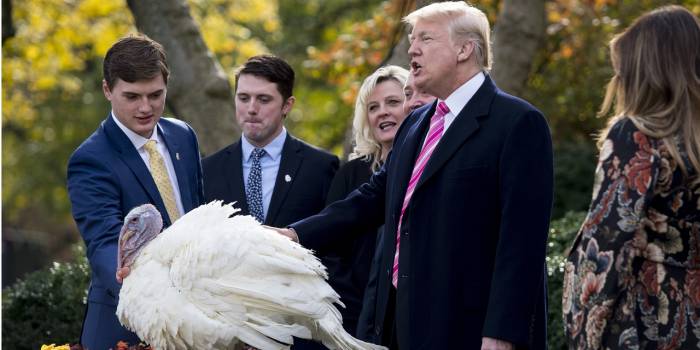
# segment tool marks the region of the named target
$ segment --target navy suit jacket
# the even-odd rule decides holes
[[[143,160],[131,142],[109,115],[96,131],[78,147],[69,160],[67,185],[72,207],[73,216],[87,247],[87,255],[91,269],[91,281],[88,297],[88,308],[84,322],[81,341],[88,349],[106,349],[115,346],[118,340],[137,341],[135,335],[120,326],[115,314],[121,285],[116,282],[117,250],[119,233],[125,216],[132,208],[147,203],[155,205],[162,214],[165,227],[169,226],[171,222],[152,176]],[[183,208],[186,213],[201,204],[203,199],[201,166],[197,140],[194,131],[184,122],[174,119],[161,118],[156,128],[168,148],[176,174]]]
[[[401,233],[398,287],[396,291],[396,337],[401,350],[430,349],[480,349],[482,336],[511,341],[519,348],[544,349],[546,336],[545,291],[545,253],[553,190],[553,172],[551,138],[548,126],[542,114],[527,102],[503,93],[488,77],[446,131],[427,164],[404,215]],[[437,106],[433,103],[414,112],[404,121],[395,138],[393,149],[383,168],[344,200],[334,203],[319,214],[291,225],[299,235],[301,244],[322,253],[337,241],[386,223],[380,268],[381,275],[378,281],[375,332],[381,334],[389,297],[399,215],[410,175],[428,129],[430,119]]]
[[[300,219],[317,213],[324,208],[329,187],[334,175],[338,168],[340,162],[336,156],[307,144],[288,133],[283,146],[281,159],[272,197],[264,224],[276,227],[284,227],[289,224]],[[240,140],[203,159],[202,163],[204,176],[204,195],[207,202],[214,200],[221,200],[225,203],[236,202],[234,207],[241,208],[241,215],[248,215],[249,211],[246,199],[242,165],[242,147]]]

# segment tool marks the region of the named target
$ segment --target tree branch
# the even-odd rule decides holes
[[[12,4],[11,0],[2,0],[2,45],[8,39],[15,36],[15,30],[12,18]]]

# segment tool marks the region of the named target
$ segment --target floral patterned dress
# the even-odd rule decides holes
[[[700,186],[690,184],[662,141],[646,136],[626,117],[615,124],[601,149],[591,207],[574,243],[565,268],[563,296],[563,314],[570,349],[700,349]],[[692,176],[696,174],[681,148],[681,154]]]

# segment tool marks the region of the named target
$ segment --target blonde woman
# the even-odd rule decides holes
[[[403,108],[404,98],[404,87],[408,74],[406,69],[396,66],[386,66],[380,68],[364,80],[356,99],[353,123],[354,149],[349,158],[350,160],[341,167],[332,181],[327,200],[329,204],[346,196],[369,179],[370,175],[379,168],[390,150],[395,134],[405,117]],[[352,242],[345,242],[333,250],[335,254],[324,256],[323,261],[329,271],[329,282],[339,294],[347,307],[341,310],[344,326],[348,332],[355,335],[357,322],[362,305],[364,291],[367,283],[375,247],[377,232],[373,231],[360,236]]]
[[[578,234],[567,262],[563,296],[563,310],[569,347],[575,349],[697,349],[700,343],[700,176],[700,24],[694,15],[681,6],[666,6],[643,15],[610,43],[614,73],[600,114],[606,114],[615,103],[615,112],[599,142],[600,154],[590,211]]]
[[[403,108],[405,98],[403,90],[408,78],[408,71],[400,67],[391,65],[380,68],[364,80],[356,99],[353,123],[354,149],[349,158],[351,160],[360,158],[366,161],[371,161],[371,169],[376,172],[391,148],[395,133],[406,115]]]

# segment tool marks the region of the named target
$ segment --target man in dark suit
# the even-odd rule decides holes
[[[305,217],[318,213],[324,206],[330,184],[340,162],[337,157],[307,144],[289,134],[284,127],[284,120],[294,105],[295,99],[293,95],[294,72],[290,65],[280,58],[269,55],[251,57],[236,73],[236,119],[244,134],[239,140],[203,160],[205,201],[220,200],[227,202],[236,202],[235,206],[241,208],[241,214],[255,216],[260,222],[274,226],[284,226]],[[306,341],[296,340],[294,349],[322,348]]]
[[[289,134],[284,126],[284,120],[296,101],[293,95],[294,71],[283,59],[269,55],[251,57],[236,73],[236,119],[244,134],[239,140],[203,160],[205,201],[219,200],[236,203],[242,214],[257,216],[260,221],[268,225],[283,226],[318,212],[323,208],[330,183],[340,163],[336,156],[305,143]],[[252,196],[262,198],[262,212],[251,212],[250,186],[262,190]],[[259,160],[259,168],[255,171],[254,150],[263,150]],[[259,185],[249,186],[252,173],[260,181]]]
[[[462,2],[433,3],[410,14],[404,19],[412,28],[410,50],[411,68],[417,87],[439,99],[411,113],[397,133],[393,149],[383,168],[344,200],[335,203],[317,215],[293,224],[280,232],[321,253],[336,241],[385,223],[385,237],[380,268],[383,273],[378,283],[375,333],[383,335],[383,344],[395,349],[545,349],[545,252],[553,189],[552,151],[549,130],[543,115],[527,102],[499,91],[487,73],[490,66],[489,23],[483,12]]]
[[[118,341],[126,341],[135,346],[139,341],[136,335],[121,326],[115,314],[120,285],[115,277],[117,264],[117,242],[123,219],[131,208],[147,203],[155,205],[161,213],[166,227],[182,215],[202,203],[203,197],[200,159],[196,135],[187,124],[176,119],[161,118],[164,109],[169,72],[163,47],[145,36],[132,36],[121,39],[108,50],[104,62],[103,92],[111,104],[112,110],[96,131],[79,146],[69,160],[67,185],[74,218],[87,247],[87,254],[92,272],[86,313],[80,342],[87,349],[106,349],[115,347]]]

